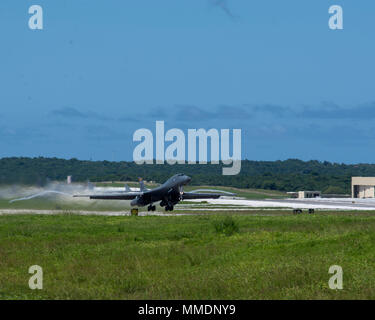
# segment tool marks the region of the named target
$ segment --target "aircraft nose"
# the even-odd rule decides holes
[[[186,177],[186,181],[188,184],[191,180],[191,177],[187,176]]]

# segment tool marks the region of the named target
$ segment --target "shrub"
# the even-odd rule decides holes
[[[230,236],[239,231],[239,227],[237,222],[230,216],[227,216],[226,218],[219,221],[215,221],[214,224],[215,229],[217,233],[224,234],[227,236]]]

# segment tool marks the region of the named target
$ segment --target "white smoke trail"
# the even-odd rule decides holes
[[[29,196],[16,199],[10,200],[9,203],[14,203],[12,202],[20,201],[29,200],[34,198],[43,196],[51,193],[64,195],[71,196],[71,194],[63,192],[58,191],[54,191],[50,190],[49,191],[45,191],[35,194]]]
[[[98,203],[94,202],[88,198],[74,198],[73,195],[80,194],[94,194],[128,192],[125,188],[97,187],[91,184],[68,184],[56,182],[52,182],[44,187],[26,186],[15,185],[6,187],[0,187],[0,200],[7,200],[11,204],[21,201],[25,201],[40,197],[46,200],[52,200],[55,204],[59,206],[79,204],[80,205],[94,205],[98,207],[102,206],[106,207],[120,208],[124,207],[124,203],[121,201]],[[138,188],[128,188],[132,191]]]

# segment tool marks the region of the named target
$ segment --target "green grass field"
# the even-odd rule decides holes
[[[0,215],[0,299],[375,299],[375,215],[371,213],[320,213],[313,215],[278,215],[276,210],[273,216],[233,215],[227,222],[225,215],[164,217],[121,217],[83,216],[68,214],[42,216],[38,215]],[[44,269],[44,290],[32,290],[28,288],[28,267],[37,264]],[[335,291],[328,288],[328,270],[331,265],[341,265],[344,271],[344,289]]]

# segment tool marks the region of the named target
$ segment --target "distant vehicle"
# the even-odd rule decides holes
[[[90,199],[109,200],[132,200],[130,205],[139,207],[148,206],[148,211],[155,211],[157,207],[153,204],[160,201],[160,206],[165,208],[166,211],[172,211],[177,203],[182,200],[201,199],[216,199],[226,194],[220,193],[207,193],[185,192],[183,190],[183,186],[188,184],[192,178],[182,173],[181,173],[175,175],[168,179],[165,183],[158,187],[150,190],[145,188],[142,180],[140,180],[140,191],[132,192],[113,193],[113,194],[74,195],[74,197],[89,197]]]

